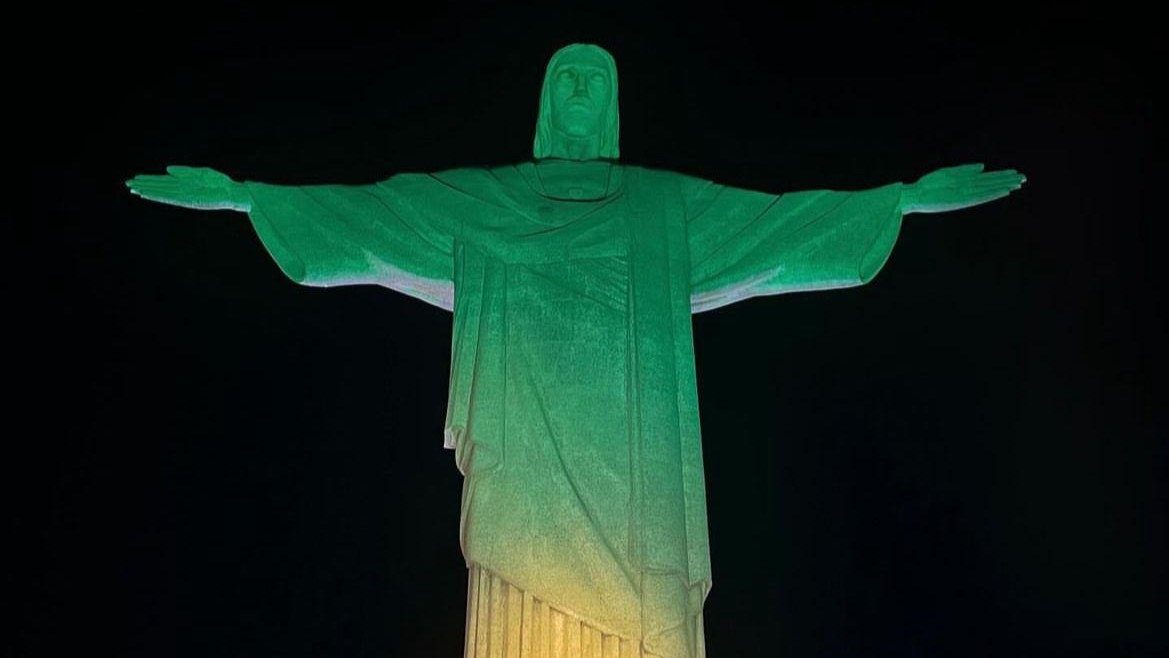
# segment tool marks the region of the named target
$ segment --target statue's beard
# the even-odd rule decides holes
[[[601,128],[601,120],[597,117],[590,116],[586,118],[582,117],[583,120],[572,120],[559,122],[555,129],[559,136],[572,139],[588,139],[593,138],[599,135]]]
[[[596,137],[600,131],[595,127],[573,127],[575,130],[564,128],[557,130],[558,135],[563,138],[578,140],[585,140]]]

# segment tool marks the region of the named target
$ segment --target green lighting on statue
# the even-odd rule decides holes
[[[704,656],[702,612],[711,579],[691,316],[751,297],[862,285],[872,279],[890,256],[905,214],[956,210],[1004,197],[1026,180],[1014,170],[985,172],[981,164],[940,169],[911,184],[895,183],[868,190],[771,193],[735,188],[688,175],[620,163],[616,65],[608,52],[594,45],[571,44],[552,55],[544,79],[531,161],[493,168],[467,167],[432,173],[400,173],[370,185],[285,186],[233,179],[210,168],[168,167],[166,175],[140,175],[126,182],[132,192],[150,200],[197,209],[229,209],[247,213],[263,245],[289,279],[307,286],[378,284],[454,312],[451,377],[444,437],[464,478],[459,540],[470,571],[466,657],[494,656],[500,642],[519,643],[524,657],[641,655],[681,658]]]

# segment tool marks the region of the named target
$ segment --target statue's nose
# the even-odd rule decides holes
[[[586,81],[586,77],[583,75],[579,75],[576,77],[575,94],[588,96],[588,89]]]

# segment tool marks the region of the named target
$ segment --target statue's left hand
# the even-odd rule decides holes
[[[924,176],[914,183],[903,188],[901,206],[903,214],[914,213],[932,213],[956,210],[988,202],[1006,196],[1012,191],[1020,188],[1026,180],[1025,176],[1012,169],[989,172],[983,172],[984,164],[971,164],[940,169]]]
[[[233,180],[225,174],[207,167],[167,166],[165,175],[139,175],[125,182],[131,193],[153,201],[189,208],[209,210],[224,209],[246,212],[250,210],[251,199],[244,185]]]

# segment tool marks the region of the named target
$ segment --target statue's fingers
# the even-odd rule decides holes
[[[1011,175],[1004,178],[1014,184],[1021,185],[1027,181],[1026,176],[1013,170],[1012,171]]]
[[[984,173],[972,180],[969,184],[973,186],[991,186],[995,185],[1020,186],[1026,181],[1026,177],[1014,170],[1002,170],[1000,171]]]
[[[980,180],[1015,180],[1025,178],[1015,170],[1011,169],[982,173],[979,177]]]
[[[130,192],[141,196],[143,195],[166,196],[180,196],[173,191],[148,188],[131,188]]]
[[[188,200],[192,197],[188,194],[165,190],[147,189],[133,189],[131,193],[144,198],[148,198],[154,200],[162,200],[178,202]]]
[[[1002,187],[1021,186],[1022,180],[1019,175],[1007,175],[991,175],[983,176],[968,182],[963,186],[967,189],[979,189],[997,187]]]
[[[1016,188],[1010,187],[990,187],[976,190],[970,190],[965,193],[963,197],[964,201],[976,204],[980,204],[1011,193]]]
[[[984,163],[974,163],[972,164],[966,164],[948,168],[948,171],[959,174],[970,174],[982,172],[984,168]]]
[[[982,172],[977,178],[980,180],[989,180],[1012,177],[1017,177],[1018,173],[1013,170],[996,170],[998,171]]]
[[[189,183],[181,181],[169,175],[162,176],[139,176],[126,182],[129,185],[189,185]]]
[[[187,188],[184,186],[172,183],[150,182],[144,182],[140,183],[132,183],[128,186],[133,190],[146,191],[146,190],[161,193],[177,193]]]
[[[990,202],[1007,196],[1010,194],[1011,190],[999,190],[991,192],[986,192],[975,197],[972,205],[978,205]]]
[[[1015,188],[1022,186],[1022,180],[1016,176],[1009,176],[1005,177],[1000,177],[976,181],[965,186],[967,189],[976,190],[991,188],[1008,187]]]
[[[1024,176],[1017,174],[996,176],[977,181],[974,186],[1013,186],[1017,187],[1022,185],[1025,180]]]
[[[171,181],[175,181],[174,177],[168,174],[159,175],[141,174],[131,179],[132,182],[141,183],[156,182]]]
[[[217,185],[231,181],[229,176],[212,168],[206,167],[195,167],[179,165],[172,165],[167,167],[167,170],[171,175],[183,180],[196,181],[210,185]]]
[[[152,201],[174,205],[181,205],[176,197],[174,197],[147,191],[146,192],[134,190],[131,192],[143,198]]]
[[[1007,170],[1002,170],[992,173],[1000,173],[1009,174],[1020,179],[1022,181],[1026,181],[1026,176],[1020,172],[1014,169],[1005,169]]]

